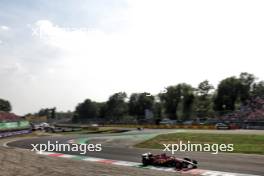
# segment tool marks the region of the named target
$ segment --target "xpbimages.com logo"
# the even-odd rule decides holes
[[[212,154],[217,154],[220,152],[232,152],[234,149],[233,144],[193,144],[189,141],[187,141],[187,143],[182,142],[184,141],[179,141],[179,143],[175,144],[163,144],[164,148],[163,151],[168,151],[172,153],[173,154],[178,151],[183,152],[189,151],[202,152],[212,152]]]
[[[48,141],[47,144],[31,144],[32,148],[31,151],[40,152],[76,152],[80,152],[80,154],[85,154],[88,152],[98,152],[102,151],[102,145],[100,144],[59,144],[58,141],[55,141],[55,143],[50,143],[52,142]]]

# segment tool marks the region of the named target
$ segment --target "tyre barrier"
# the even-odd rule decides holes
[[[18,131],[14,131],[0,132],[0,138],[8,137],[18,135],[31,133],[31,130],[22,130]]]

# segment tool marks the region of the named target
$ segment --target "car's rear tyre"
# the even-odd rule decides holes
[[[181,162],[177,162],[175,163],[175,167],[177,170],[181,170],[183,168],[183,164]]]

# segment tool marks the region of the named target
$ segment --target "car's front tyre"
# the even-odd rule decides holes
[[[142,165],[145,166],[149,165],[150,164],[148,159],[143,158],[142,161]]]

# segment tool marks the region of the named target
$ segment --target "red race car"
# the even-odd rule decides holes
[[[184,159],[173,157],[175,156],[167,156],[165,153],[160,155],[154,155],[150,153],[144,153],[146,154],[142,154],[142,162],[143,166],[151,165],[156,166],[170,167],[174,167],[178,170],[187,169],[192,169],[197,168],[197,166],[198,162],[196,160],[192,160],[188,158],[182,158]]]

